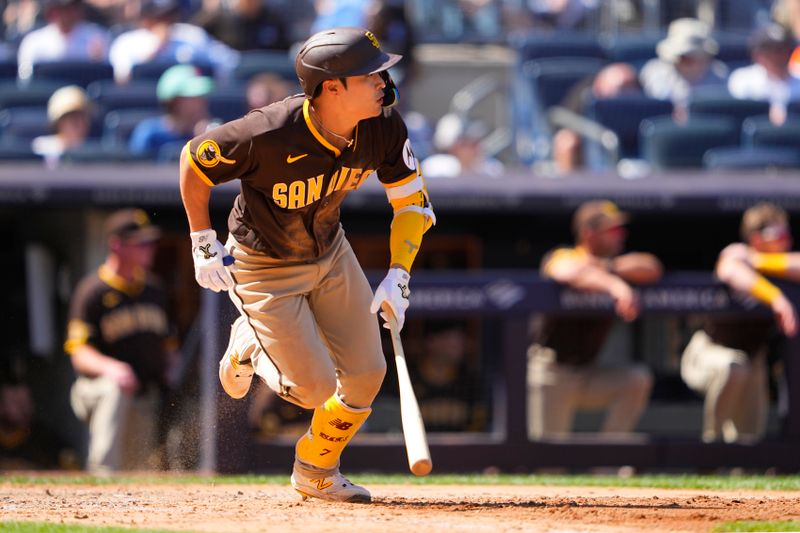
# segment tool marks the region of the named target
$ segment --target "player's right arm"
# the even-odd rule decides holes
[[[190,232],[211,229],[211,224],[209,210],[209,204],[211,193],[211,187],[195,170],[190,162],[189,145],[183,147],[180,158],[180,188],[182,200],[189,224]]]
[[[196,170],[191,153],[190,143],[186,143],[181,153],[179,168],[181,197],[189,224],[196,281],[202,287],[218,292],[233,288],[234,281],[224,261],[227,253],[211,225],[209,206],[212,182],[203,174]],[[231,268],[236,268],[231,264]]]
[[[102,376],[110,378],[126,393],[134,393],[139,387],[138,379],[130,365],[106,354],[97,347],[103,344],[100,329],[100,324],[103,305],[99,298],[97,291],[93,289],[92,285],[84,281],[76,289],[71,298],[68,322],[64,349],[70,355],[71,363],[78,374],[93,378]]]
[[[72,349],[70,353],[73,367],[79,374],[91,377],[108,377],[113,381],[125,392],[131,394],[137,391],[139,387],[139,383],[133,370],[129,364],[104,354],[89,344],[83,344]]]
[[[715,269],[715,274],[721,281],[737,291],[749,294],[771,308],[782,331],[789,336],[795,335],[797,331],[797,317],[793,306],[778,287],[773,284],[754,267],[759,260],[757,255],[778,255],[776,254],[758,254],[742,243],[735,243],[725,248],[721,253]],[[766,273],[771,273],[775,274],[774,267],[762,269]],[[796,254],[780,254],[787,256]]]
[[[545,258],[542,267],[542,271],[545,276],[576,289],[608,294],[614,299],[616,312],[624,320],[629,321],[633,320],[638,316],[639,310],[638,302],[631,286],[623,279],[610,271],[608,267],[599,264],[597,260],[589,255],[574,249],[562,248],[554,251]]]

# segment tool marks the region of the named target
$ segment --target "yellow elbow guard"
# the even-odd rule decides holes
[[[765,278],[761,276],[758,276],[755,282],[749,291],[752,296],[763,302],[771,305],[781,294],[780,289],[774,285]]]
[[[756,255],[753,266],[758,271],[768,275],[783,275],[788,271],[789,257],[787,253],[760,253]]]
[[[409,272],[419,249],[425,228],[425,222],[426,218],[424,214],[416,210],[400,210],[395,215],[391,227],[390,238],[391,264],[398,264],[404,267]]]

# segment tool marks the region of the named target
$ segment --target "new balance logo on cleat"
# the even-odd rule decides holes
[[[307,476],[295,468],[291,477],[291,485],[301,496],[304,500],[308,498],[318,498],[323,500],[332,501],[358,503],[368,503],[372,500],[370,493],[364,488],[349,481],[337,469],[333,474],[319,478],[319,474]]]
[[[349,422],[345,422],[338,418],[337,418],[330,421],[329,424],[334,427],[342,431],[346,431],[350,429],[353,424]]]
[[[324,478],[319,478],[317,479],[310,479],[309,482],[315,484],[317,489],[321,491],[326,489],[333,485],[333,481],[328,481]]]

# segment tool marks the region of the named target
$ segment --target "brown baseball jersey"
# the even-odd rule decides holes
[[[559,363],[580,366],[592,363],[598,354],[610,332],[615,320],[614,316],[603,314],[589,314],[583,315],[571,313],[567,314],[552,313],[545,315],[540,329],[536,334],[535,342],[543,346],[553,349],[556,354],[556,359]],[[542,275],[547,276],[547,266],[549,262],[561,254],[578,254],[583,252],[574,248],[566,247],[560,247],[546,254],[542,261]]]
[[[388,108],[379,116],[359,122],[355,130],[352,146],[341,152],[327,141],[315,127],[309,117],[309,101],[302,95],[296,95],[250,113],[194,138],[189,144],[190,165],[207,184],[214,185],[236,179],[241,181],[241,192],[237,197],[229,217],[229,230],[237,241],[270,257],[290,261],[306,261],[318,258],[329,248],[340,226],[340,205],[349,191],[358,189],[373,172],[385,186],[399,187],[417,178],[417,167],[404,122],[396,111]]]
[[[137,283],[129,283],[103,266],[97,271],[84,277],[77,287],[70,303],[69,321],[65,349],[69,353],[82,345],[88,344],[104,354],[131,365],[137,377],[143,384],[163,382],[167,349],[175,348],[175,339],[171,335],[171,327],[168,319],[166,294],[158,281],[149,276]]]

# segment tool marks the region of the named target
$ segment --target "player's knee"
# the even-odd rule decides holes
[[[647,367],[635,367],[630,370],[627,381],[626,387],[631,395],[643,399],[648,397],[653,387],[653,378],[652,373]]]
[[[323,404],[336,392],[337,386],[337,382],[335,376],[331,376],[317,380],[314,385],[307,390],[305,394],[298,398],[301,407],[308,409],[312,409],[318,407]]]
[[[743,384],[748,378],[751,370],[749,366],[737,362],[733,362],[728,366],[727,373],[727,383],[737,385]]]

